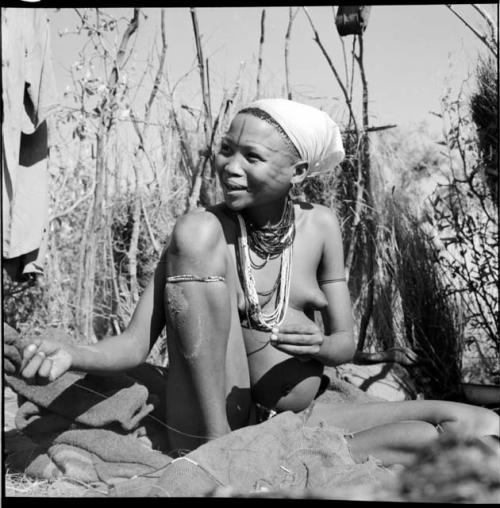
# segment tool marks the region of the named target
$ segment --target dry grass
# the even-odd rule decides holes
[[[29,477],[22,473],[7,471],[5,475],[5,497],[83,497],[89,490],[89,486],[77,484],[76,482],[65,479],[60,479],[52,481],[46,480],[37,480]]]

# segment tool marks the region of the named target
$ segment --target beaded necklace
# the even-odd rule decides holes
[[[282,215],[279,222],[274,225],[257,226],[249,220],[245,221],[248,225],[248,242],[251,249],[262,258],[266,260],[273,259],[281,255],[285,247],[293,243],[295,232],[294,221],[295,223],[295,213],[292,201],[287,197]]]
[[[248,324],[252,328],[263,331],[270,331],[273,327],[278,326],[282,323],[288,306],[290,287],[292,258],[293,252],[293,240],[295,236],[295,225],[293,204],[287,199],[283,215],[277,226],[266,226],[265,234],[253,236],[258,238],[257,243],[258,254],[266,259],[275,258],[281,255],[279,275],[271,293],[276,289],[276,302],[274,310],[270,313],[263,313],[259,300],[252,268],[253,264],[250,255],[249,238],[252,238],[252,229],[247,235],[247,227],[241,214],[237,213],[237,217],[239,225],[238,246],[237,252],[238,256],[238,272],[245,295]],[[256,243],[252,241],[252,247],[254,251]],[[272,229],[274,231],[272,237],[269,234]]]

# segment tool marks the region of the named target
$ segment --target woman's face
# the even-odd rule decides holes
[[[250,114],[238,114],[233,120],[228,131],[221,141],[220,147],[215,159],[215,165],[219,176],[227,206],[236,211],[249,207],[268,204],[278,201],[288,193],[292,177],[294,173],[294,161],[279,133],[272,125]]]

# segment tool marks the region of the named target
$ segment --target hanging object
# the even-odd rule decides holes
[[[335,19],[335,23],[340,36],[344,36],[353,34],[356,35],[361,35],[367,27],[371,6],[340,5],[338,8]]]

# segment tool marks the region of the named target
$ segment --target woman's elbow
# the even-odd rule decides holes
[[[342,335],[342,343],[339,349],[338,355],[336,355],[336,359],[335,364],[339,365],[350,362],[353,360],[355,354],[356,348],[354,337],[352,332],[344,332]]]
[[[122,350],[128,358],[130,363],[133,364],[134,367],[144,363],[148,356],[149,352],[149,341],[144,340],[139,338],[136,334],[132,333],[131,330],[125,330],[122,334],[122,339],[124,339],[122,343]]]
[[[335,366],[350,362],[354,356],[356,348],[353,336],[353,334],[348,332],[337,332],[329,336],[328,341],[325,345],[325,347],[321,362],[328,366]]]

